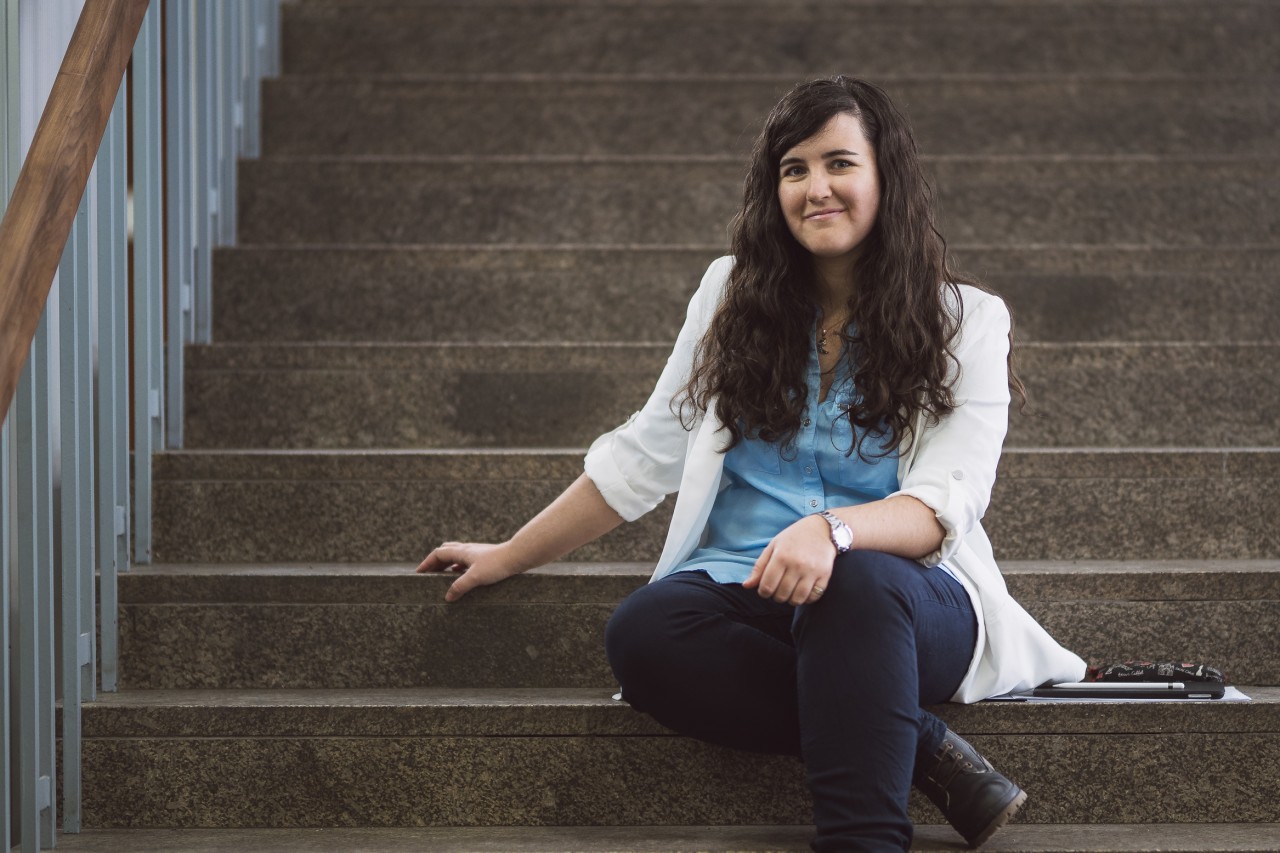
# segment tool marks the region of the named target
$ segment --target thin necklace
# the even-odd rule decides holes
[[[827,345],[827,339],[830,331],[834,331],[837,327],[833,324],[830,329],[820,327],[817,347],[820,354],[825,355],[830,354]]]

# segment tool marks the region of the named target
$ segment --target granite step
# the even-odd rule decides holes
[[[494,247],[272,247],[217,249],[214,263],[219,296],[214,305],[214,340],[221,342],[382,341],[528,342],[541,340],[656,342],[670,340],[683,321],[688,300],[710,261],[723,251],[709,246],[536,248]],[[1016,314],[1018,340],[1239,342],[1280,341],[1280,290],[1276,277],[1280,247],[998,247],[952,244],[959,265],[978,274],[1005,296]]]
[[[792,757],[752,755],[677,737],[599,688],[577,690],[229,691],[146,691],[105,694],[84,707],[85,828],[493,826],[807,824],[810,812],[800,763]],[[1280,803],[1273,795],[1275,765],[1280,759],[1280,687],[1245,687],[1252,703],[1072,704],[987,703],[936,708],[943,718],[1028,791],[1030,798],[1018,818],[1024,824],[1201,822],[1208,815],[1225,823],[1280,822]],[[910,815],[919,823],[938,823],[937,811],[913,796]],[[1172,741],[1178,749],[1152,747]]]
[[[604,626],[618,602],[650,579],[651,563],[587,564],[557,563],[475,591],[453,605],[442,599],[454,575],[414,575],[413,564],[197,565],[142,565],[120,579],[121,685],[123,689],[608,687],[616,684],[604,655]],[[1240,683],[1280,684],[1280,561],[1007,562],[1001,565],[1011,592],[1058,640],[1095,665],[1130,659],[1209,661]]]
[[[465,4],[298,3],[285,8],[283,47],[286,72],[309,74],[391,73],[785,74],[798,76],[843,71],[862,75],[964,73],[1194,73],[1273,74],[1280,70],[1280,59],[1268,34],[1275,31],[1280,13],[1272,4],[1252,2],[1110,2],[1103,0],[1022,3],[933,0],[903,4],[884,0],[837,7],[817,2],[748,2],[658,3],[534,2]]]
[[[585,446],[644,405],[666,361],[671,345],[549,343],[510,345],[425,344],[417,345],[329,344],[250,345],[224,344],[189,348],[186,363],[186,447],[191,448],[421,448]],[[1030,344],[1019,347],[1018,364],[1032,401],[1025,415],[1013,407],[1006,446],[1180,447],[1221,446],[1280,446],[1280,344]]]
[[[599,243],[725,245],[728,225],[741,203],[742,162],[740,157],[572,157],[271,159],[242,161],[239,166],[239,237],[244,244]],[[948,157],[925,159],[937,186],[942,228],[949,240],[1012,246],[1030,244],[1181,244],[1199,247],[1280,242],[1280,174],[1270,158],[1080,158]]]
[[[524,450],[240,451],[172,451],[155,455],[153,557],[156,562],[272,563],[279,562],[414,562],[444,540],[500,541],[547,504],[582,471],[582,449]],[[1274,507],[1280,504],[1280,449],[1090,449],[1044,448],[1006,450],[985,524],[1001,559],[1250,559],[1280,557],[1280,529],[1274,524]],[[657,558],[669,519],[671,502],[574,553],[578,561],[649,561]]]
[[[796,81],[790,74],[769,79],[701,78],[638,79],[548,78],[421,78],[404,76],[286,77],[266,81],[263,92],[265,113],[263,152],[268,156],[383,155],[619,155],[746,154],[769,109]],[[922,151],[933,154],[996,155],[1201,155],[1275,155],[1280,153],[1280,101],[1275,86],[1257,77],[1141,76],[907,76],[877,79],[910,118]]]
[[[680,853],[693,849],[710,853],[809,853],[810,828],[801,826],[685,827],[659,826],[621,827],[493,827],[317,829],[93,830],[59,837],[59,849],[80,853],[115,853],[126,849],[135,853],[241,853],[246,850],[292,853],[415,853],[425,850],[448,853]],[[983,849],[997,853],[1256,853],[1274,851],[1280,823],[1201,823],[1193,824],[1066,824],[1050,825],[1015,824],[1004,827]],[[949,826],[917,825],[911,851],[934,853],[959,850],[956,834]]]

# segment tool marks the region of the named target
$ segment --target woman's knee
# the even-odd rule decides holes
[[[676,590],[668,583],[653,583],[637,589],[624,599],[608,620],[605,630],[605,644],[606,656],[615,676],[626,692],[637,692],[661,670],[662,661],[670,657],[671,651],[668,647],[672,632],[672,623],[678,603],[673,600]]]
[[[838,556],[833,567],[832,575],[822,599],[823,604],[837,599],[843,602],[842,611],[852,607],[872,611],[904,602],[909,588],[918,580],[916,576],[922,567],[914,561],[878,551],[854,550]]]

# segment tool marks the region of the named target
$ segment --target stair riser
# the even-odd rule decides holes
[[[241,242],[265,244],[376,243],[384,244],[517,243],[727,244],[727,226],[741,203],[741,164],[669,162],[561,163],[260,160],[240,163],[239,225]],[[953,241],[1012,246],[1030,244],[1232,244],[1273,242],[1280,239],[1280,181],[1270,164],[1184,161],[1161,163],[1138,161],[1056,162],[979,160],[934,162],[930,170],[938,183],[943,232]]]
[[[160,562],[264,563],[283,562],[414,562],[442,540],[500,541],[544,507],[581,472],[581,456],[570,453],[517,456],[461,455],[247,456],[169,454],[158,457],[155,475],[154,559]],[[1274,454],[1226,454],[1206,451],[1198,454],[1006,453],[985,524],[1002,559],[1165,559],[1266,558],[1280,555],[1280,534],[1271,509],[1280,504],[1280,479]],[[647,561],[658,556],[671,500],[659,509],[574,553],[575,560]]]
[[[442,604],[445,579],[415,579],[417,590],[407,590],[406,600],[431,599],[431,604],[127,604],[121,610],[122,689],[360,688],[442,687],[459,688],[611,687],[617,685],[604,654],[604,628],[615,604],[486,605],[485,592],[473,593],[466,606]],[[1280,600],[1238,601],[1039,601],[1022,598],[1023,604],[1057,640],[1094,664],[1130,659],[1209,661],[1239,683],[1280,684]]]
[[[721,824],[802,823],[811,820],[800,764],[792,758],[754,756],[672,737],[435,738],[301,738],[270,739],[88,739],[84,746],[84,822],[87,827],[532,825]],[[1003,738],[972,736],[973,744],[1032,795],[1018,819],[1027,822],[1177,822],[1224,814],[1239,822],[1280,820],[1280,806],[1272,796],[1273,768],[1280,759],[1280,735],[1232,734],[1180,734],[1177,750],[1153,749],[1151,735],[1028,735]],[[938,822],[937,812],[913,794],[911,817],[920,822]]]
[[[545,82],[434,82],[289,77],[265,82],[264,154],[268,156],[381,155],[631,154],[657,155],[746,153],[770,108],[793,81]],[[932,154],[1051,154],[1098,155],[1135,154],[1275,154],[1280,151],[1280,103],[1268,88],[1246,79],[1219,82],[1194,80],[1029,80],[1014,78],[978,82],[944,77],[928,81],[884,80],[888,92],[910,117],[922,150]]]
[[[671,341],[683,320],[687,301],[716,251],[507,251],[489,254],[379,249],[240,249],[215,252],[215,341],[318,341]],[[1132,262],[1108,252],[994,252],[960,248],[961,267],[975,271],[1006,297],[1016,314],[1019,341],[1244,341],[1280,340],[1280,290],[1272,275],[1258,272],[1245,254],[1226,251],[1136,253]],[[1268,255],[1256,263],[1272,265]]]
[[[1246,73],[1280,71],[1272,43],[1263,34],[1275,29],[1275,11],[1262,5],[1060,3],[1014,7],[995,2],[952,4],[939,0],[916,4],[875,3],[843,9],[821,4],[669,4],[625,6],[590,4],[503,6],[501,16],[488,7],[415,5],[330,7],[299,4],[287,8],[283,47],[285,70],[294,74],[420,73],[789,74],[799,77],[840,70],[864,75],[1027,72]]]
[[[646,347],[391,351],[387,350],[200,348],[189,353],[186,395],[186,442],[188,447],[372,448],[377,447],[519,447],[586,446],[598,435],[616,426],[645,402],[666,359],[667,346]],[[1007,446],[1272,446],[1280,442],[1280,348],[1109,347],[1025,348],[1019,352],[1019,368],[1031,396],[1033,416],[1011,415]]]

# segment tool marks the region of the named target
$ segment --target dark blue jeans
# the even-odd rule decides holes
[[[737,584],[719,584],[702,572],[679,572],[634,591],[616,610],[606,628],[606,651],[626,701],[681,734],[744,750],[800,755],[806,768],[817,833],[811,847],[820,852],[908,850],[913,834],[906,807],[917,752],[934,753],[941,744],[946,725],[920,706],[949,700],[967,671],[976,643],[976,617],[963,587],[944,571],[880,552],[852,551],[837,558],[826,592],[817,603],[795,607],[772,602]]]

